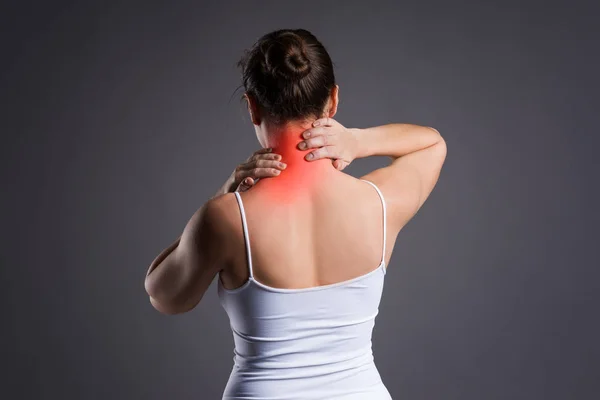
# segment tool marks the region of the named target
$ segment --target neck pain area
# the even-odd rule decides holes
[[[260,179],[254,187],[264,193],[267,197],[275,202],[290,203],[302,198],[309,196],[321,188],[328,178],[340,172],[332,164],[332,160],[327,158],[309,161],[304,158],[307,154],[317,149],[300,150],[297,146],[303,140],[302,134],[306,128],[290,127],[269,136],[269,147],[273,148],[272,153],[281,155],[281,161],[288,166],[277,176]]]

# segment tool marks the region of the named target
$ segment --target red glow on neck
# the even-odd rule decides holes
[[[279,175],[271,178],[261,179],[255,187],[266,193],[268,197],[276,202],[288,203],[312,193],[323,181],[326,176],[338,171],[333,167],[331,159],[321,159],[313,161],[308,161],[304,158],[306,154],[316,149],[301,150],[296,146],[303,140],[302,134],[306,128],[287,128],[283,131],[273,134],[269,141],[269,146],[273,148],[273,153],[281,155],[282,161],[288,165]]]

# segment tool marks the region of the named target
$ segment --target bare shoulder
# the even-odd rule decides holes
[[[234,193],[227,193],[213,198],[206,202],[204,206],[204,212],[207,223],[209,224],[214,233],[228,235],[235,226],[239,218],[238,206]]]
[[[227,263],[227,258],[230,253],[232,232],[235,232],[236,208],[237,207],[234,193],[228,193],[212,198],[207,201],[196,212],[188,224],[182,237],[182,242],[187,244],[184,248],[195,249],[199,249],[206,257],[219,260],[218,264],[222,265]]]
[[[441,139],[435,144],[426,148],[406,155],[396,159],[388,166],[373,171],[360,178],[373,182],[378,186],[385,198],[388,209],[388,220],[390,228],[399,231],[412,219],[427,200],[437,183],[447,152],[445,140]]]
[[[418,202],[415,196],[408,195],[407,188],[415,187],[418,183],[415,176],[411,174],[398,174],[394,180],[390,180],[383,171],[376,170],[360,178],[372,182],[378,187],[384,198],[386,205],[388,221],[388,225],[392,229],[396,228],[400,230],[416,212]],[[403,196],[397,194],[402,192],[406,194]]]

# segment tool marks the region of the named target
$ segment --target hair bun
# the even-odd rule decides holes
[[[279,29],[261,36],[250,49],[246,50],[237,64],[241,69],[241,74],[245,95],[253,97],[266,121],[275,125],[280,125],[288,121],[309,119],[321,115],[335,85],[335,78],[332,60],[322,43],[310,32],[304,29]]]
[[[305,45],[299,37],[293,34],[288,34],[281,37],[276,42],[271,44],[265,53],[265,62],[267,71],[276,77],[286,79],[300,79],[308,75],[311,70],[311,64],[306,52]]]

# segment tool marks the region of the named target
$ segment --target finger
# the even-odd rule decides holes
[[[273,149],[271,148],[263,148],[254,152],[246,161],[247,162],[249,162],[255,159],[258,155],[271,153]]]
[[[246,187],[250,187],[254,185],[255,184],[255,180],[251,177],[247,177],[242,181],[241,185]]]
[[[256,154],[251,157],[247,162],[252,162],[260,159],[271,160],[281,160],[282,156],[280,154],[270,153],[259,153],[261,154]]]
[[[281,173],[281,170],[273,168],[257,168],[250,171],[251,176],[255,178],[265,178],[277,176]]]
[[[323,118],[321,118],[314,121],[312,125],[316,127],[317,126],[332,126],[335,121],[331,118],[327,117]]]
[[[266,154],[262,154],[257,156],[257,159],[273,160],[277,160],[277,161],[281,160],[282,156],[279,154],[272,153],[268,153]]]
[[[238,187],[238,191],[245,191],[249,189],[253,186],[255,182],[251,177],[248,177],[244,179]]]
[[[264,148],[262,149],[261,149],[255,152],[254,154],[263,154],[272,152],[273,148]]]
[[[309,161],[313,161],[318,159],[327,158],[336,158],[335,150],[334,146],[325,146],[317,149],[307,154],[306,153],[305,159]]]
[[[286,168],[286,164],[282,162],[275,160],[258,159],[253,161],[242,166],[242,170],[250,170],[258,168],[273,168],[282,170]]]
[[[317,128],[312,128],[304,131],[302,135],[303,138],[306,139],[310,137],[314,137],[326,134],[330,131],[329,127],[315,127]]]
[[[331,145],[331,136],[329,135],[324,135],[322,136],[313,137],[311,138],[303,141],[298,144],[298,148],[302,150],[313,148],[317,148],[325,146]]]

